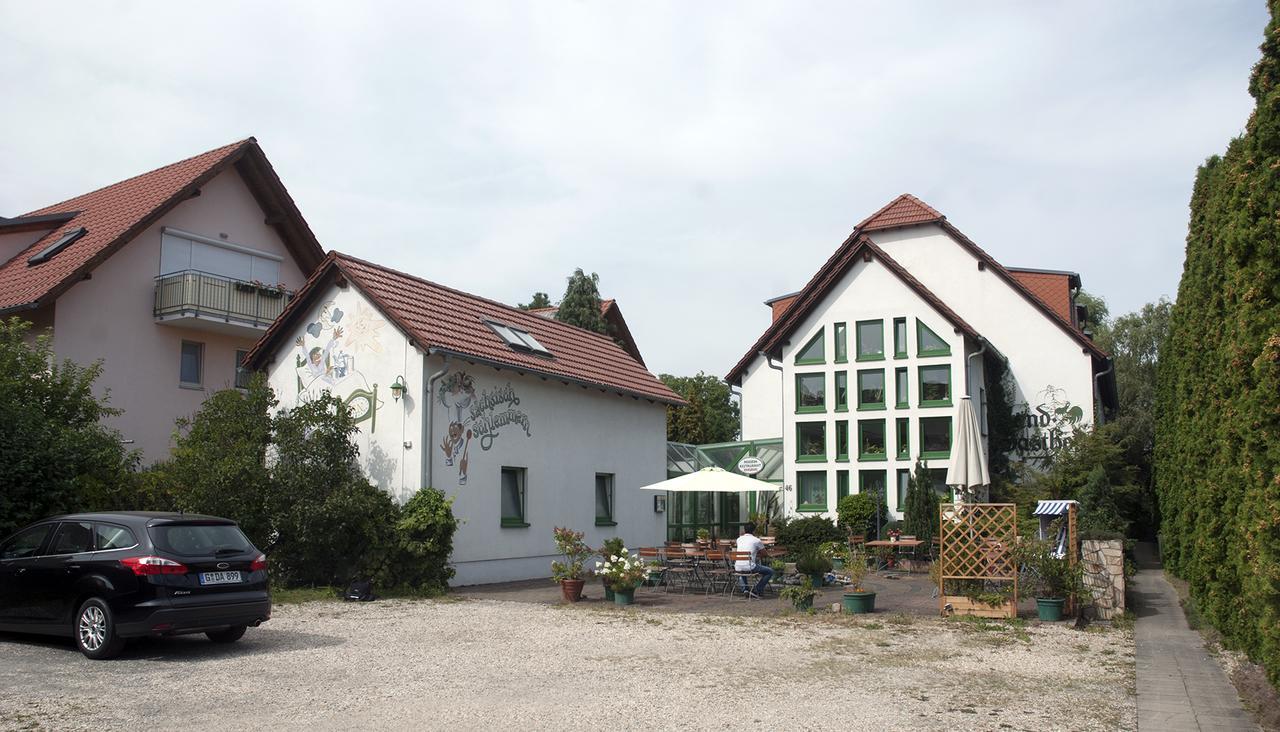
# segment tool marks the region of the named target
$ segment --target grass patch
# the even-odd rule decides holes
[[[1118,630],[1127,631],[1132,631],[1136,620],[1136,615],[1130,610],[1126,610],[1123,614],[1112,619],[1112,626]]]
[[[887,618],[886,621],[888,624],[901,627],[914,625],[916,621],[915,617],[902,613],[895,613]]]
[[[290,605],[321,601],[341,600],[342,590],[336,587],[319,586],[317,587],[297,587],[291,588],[271,587],[271,598],[274,605]],[[439,590],[415,590],[407,588],[391,588],[383,590],[375,587],[375,599],[451,599],[459,601],[462,599],[452,597]]]

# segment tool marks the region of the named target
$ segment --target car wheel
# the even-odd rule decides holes
[[[242,637],[246,631],[246,626],[232,626],[224,630],[205,633],[211,641],[217,643],[233,643]]]
[[[124,640],[117,635],[111,610],[105,602],[97,598],[91,598],[81,606],[76,616],[75,633],[77,647],[88,658],[98,660],[110,658],[118,654],[124,645]]]

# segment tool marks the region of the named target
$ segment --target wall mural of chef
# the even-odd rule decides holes
[[[440,447],[444,454],[446,466],[458,467],[459,485],[466,485],[472,441],[478,443],[482,451],[489,451],[500,430],[505,426],[514,425],[522,429],[526,437],[531,437],[531,424],[528,415],[518,408],[520,401],[511,383],[488,390],[477,391],[473,377],[465,372],[456,372],[445,376],[438,389],[438,401],[447,411],[449,421]]]
[[[370,434],[376,429],[376,413],[382,403],[378,398],[376,382],[371,384],[357,366],[362,356],[377,358],[385,351],[379,336],[386,323],[374,309],[362,303],[356,304],[354,313],[349,313],[331,301],[320,306],[317,319],[307,325],[304,334],[295,339],[296,355],[297,394],[300,401],[311,401],[327,391],[342,400],[351,411],[357,423],[368,421]]]

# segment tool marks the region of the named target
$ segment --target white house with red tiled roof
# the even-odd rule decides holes
[[[452,497],[454,514],[461,521],[452,556],[458,585],[549,576],[554,552],[552,527],[566,526],[585,531],[590,546],[617,535],[630,546],[655,545],[665,537],[665,517],[640,487],[666,479],[665,406],[684,402],[611,338],[341,254],[331,253],[247,357],[248,367],[265,372],[283,410],[327,392],[349,404],[358,420],[361,465],[370,479],[403,503],[422,486],[434,486]]]
[[[148,461],[167,457],[176,418],[192,414],[211,391],[234,386],[243,375],[237,365],[325,254],[255,140],[249,138],[15,218],[0,218],[0,317],[18,316],[34,323],[36,333],[50,333],[56,355],[85,365],[101,359],[103,371],[96,387],[110,392],[110,404],[124,412],[109,421]]]
[[[1004,268],[926,203],[904,194],[862,222],[802,290],[765,301],[773,311],[773,322],[726,377],[741,388],[742,440],[783,438],[787,513],[833,514],[841,495],[884,490],[890,510],[899,515],[909,473],[917,459],[923,459],[943,491],[959,399],[970,395],[985,439],[987,395],[993,392],[992,374],[1007,369],[1022,430],[1010,458],[1029,461],[1045,455],[1049,443],[1062,438],[1056,427],[1094,422],[1099,403],[1115,405],[1109,357],[1081,330],[1073,296],[1081,281],[1075,273]]]

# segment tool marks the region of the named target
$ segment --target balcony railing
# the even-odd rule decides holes
[[[186,270],[156,277],[154,308],[154,316],[160,320],[188,317],[220,321],[264,330],[278,317],[294,294],[289,291],[193,270]]]

